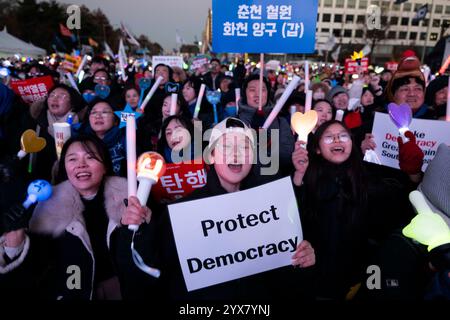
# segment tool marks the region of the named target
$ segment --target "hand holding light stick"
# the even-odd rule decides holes
[[[298,85],[300,81],[300,77],[296,76],[293,77],[293,78],[282,95],[277,102],[275,106],[267,118],[262,127],[263,129],[267,130],[270,126],[282,108],[288,98]]]
[[[153,184],[156,184],[161,176],[165,173],[166,165],[163,157],[159,154],[155,152],[147,152],[142,154],[139,158],[137,162],[137,178],[139,182],[139,186],[137,192],[137,197],[141,205],[141,206],[145,206],[147,202],[151,189]],[[139,225],[130,225],[127,227],[131,230],[135,231],[138,229]]]
[[[146,152],[139,157],[137,166],[138,170],[138,174],[139,186],[137,192],[137,197],[142,207],[145,206],[153,184],[157,183],[160,177],[164,174],[166,166],[162,156],[155,152]],[[134,236],[139,227],[138,225],[129,225],[127,229],[134,231],[131,246],[131,250],[133,261],[138,268],[144,272],[154,277],[159,278],[161,273],[160,270],[148,266],[134,247]]]
[[[197,98],[196,104],[193,117],[194,119],[198,119],[198,115],[201,107],[201,103],[203,98],[206,86],[206,85],[202,83],[200,89],[199,94]]]
[[[142,104],[140,107],[143,113],[144,111],[144,110],[147,104],[150,100],[155,92],[158,88],[160,84],[163,80],[163,76],[159,76],[156,81],[153,85],[149,92],[142,103]]]
[[[301,144],[302,148],[306,149],[306,146],[308,140],[308,136],[310,132],[314,129],[316,125],[318,120],[318,116],[316,110],[311,110],[303,114],[300,112],[296,112],[292,115],[291,120],[291,126],[294,131],[298,134],[298,141],[304,141],[306,144]]]

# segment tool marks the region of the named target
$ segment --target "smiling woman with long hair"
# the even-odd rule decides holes
[[[121,237],[128,237],[130,233],[127,228],[122,228],[121,220],[125,212],[133,213],[141,222],[150,220],[150,211],[146,206],[142,207],[136,197],[128,197],[128,207],[124,201],[127,197],[127,181],[123,178],[110,176],[112,167],[108,150],[101,140],[94,136],[80,136],[69,139],[64,145],[59,166],[59,184],[54,187],[52,196],[48,201],[37,204],[29,224],[29,236],[25,234],[24,229],[19,230],[15,245],[11,245],[17,252],[9,268],[12,273],[26,269],[27,280],[34,273],[37,277],[40,297],[52,299],[115,300],[128,297],[132,294],[139,294],[139,290],[132,283],[139,283],[140,289],[143,282],[131,280],[141,275],[130,260],[125,258],[130,251],[129,246],[121,246],[124,242]],[[80,273],[80,278],[71,284],[69,277],[76,272]],[[26,284],[33,288],[34,279]]]
[[[399,216],[409,210],[399,209],[407,200],[407,192],[403,192],[403,184],[393,179],[384,180],[372,169],[368,170],[362,160],[350,130],[341,122],[333,120],[324,123],[316,130],[312,142],[307,151],[300,147],[300,142],[296,142],[296,147],[292,158],[295,169],[294,180],[301,210],[305,237],[309,238],[316,251],[317,257],[317,273],[315,293],[317,298],[342,300],[346,297],[352,287],[361,282],[365,283],[364,277],[368,255],[372,247],[368,244],[385,236],[395,228],[401,225]]]

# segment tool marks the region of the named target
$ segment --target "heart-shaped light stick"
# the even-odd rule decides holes
[[[388,107],[388,111],[391,119],[398,129],[400,134],[405,142],[409,141],[404,135],[406,131],[410,131],[409,126],[412,120],[412,111],[409,105],[405,103],[398,105],[394,103],[389,103]]]
[[[100,97],[101,99],[105,99],[109,96],[110,92],[110,90],[109,86],[98,84],[94,88],[96,96]]]
[[[35,131],[31,129],[28,129],[22,134],[21,139],[21,149],[18,153],[17,155],[19,159],[21,159],[25,157],[28,153],[36,153],[40,151],[45,148],[46,144],[46,140],[44,138],[38,137]]]
[[[316,110],[310,110],[304,114],[299,112],[294,113],[291,118],[291,126],[294,131],[298,134],[298,141],[303,141],[307,143],[308,138],[308,134],[314,129],[316,125],[318,120],[318,116]],[[307,144],[302,144],[302,147],[306,149],[306,145]]]

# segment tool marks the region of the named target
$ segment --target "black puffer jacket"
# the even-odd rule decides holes
[[[360,282],[365,283],[365,274],[371,254],[377,243],[381,242],[395,228],[410,217],[404,210],[408,208],[407,199],[408,192],[403,185],[408,177],[397,176],[386,179],[371,169],[364,168],[362,183],[358,188],[363,194],[362,200],[355,199],[352,195],[352,185],[348,174],[349,164],[334,165],[324,160],[321,165],[324,169],[317,179],[318,188],[314,190],[304,185],[296,190],[301,208],[305,239],[310,239],[316,253],[316,295],[321,298],[343,300],[351,287]],[[310,180],[305,176],[306,184]]]

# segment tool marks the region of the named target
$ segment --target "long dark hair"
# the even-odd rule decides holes
[[[56,184],[62,182],[68,179],[64,161],[68,150],[70,146],[74,143],[78,142],[82,145],[86,152],[90,153],[95,159],[103,164],[105,168],[106,176],[113,175],[112,164],[109,152],[106,145],[97,137],[92,135],[80,135],[78,136],[69,138],[64,144],[58,166],[58,172],[56,180]],[[98,157],[95,155],[98,154]]]
[[[312,218],[316,218],[318,208],[323,196],[322,190],[327,187],[322,184],[329,179],[341,178],[345,183],[339,186],[347,191],[342,194],[350,200],[356,210],[351,210],[351,216],[346,217],[348,222],[353,225],[357,225],[361,217],[357,215],[366,210],[368,196],[366,178],[361,157],[350,130],[342,123],[336,120],[332,120],[324,123],[318,128],[314,135],[309,152],[309,166],[305,175],[306,196],[304,200],[308,202],[308,213]],[[338,164],[334,164],[323,158],[323,156],[316,151],[320,150],[319,143],[326,129],[335,124],[337,124],[344,128],[350,136],[352,141],[352,149],[349,157],[344,163]]]

